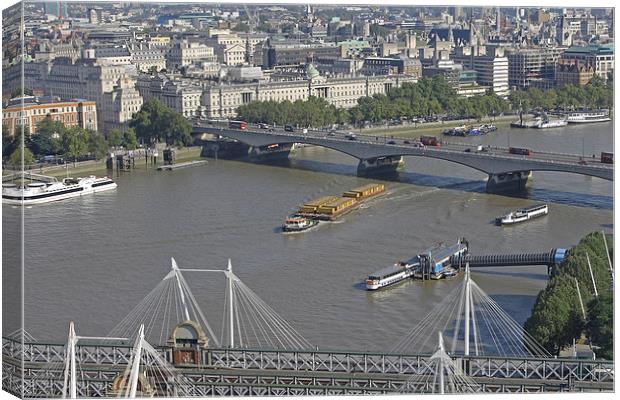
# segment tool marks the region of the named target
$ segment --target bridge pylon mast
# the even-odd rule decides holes
[[[171,256],[171,264],[172,272],[174,275],[177,283],[178,289],[184,312],[185,320],[190,320],[189,312],[185,298],[184,292],[182,288],[180,273],[178,266],[175,259]]]
[[[465,272],[465,313],[464,342],[464,352],[465,356],[470,356],[470,306],[473,310],[473,305],[471,301],[471,288],[470,273],[469,264],[467,262]]]
[[[142,348],[144,340],[144,325],[141,325],[135,345],[134,344],[133,362],[129,379],[130,384],[127,389],[128,393],[127,392],[129,398],[135,398],[139,381],[139,375],[142,352]]]
[[[445,394],[444,370],[443,359],[443,355],[445,352],[442,334],[441,332],[442,331],[438,332],[439,350],[441,354],[439,358],[438,364],[439,374],[439,378],[440,394]]]
[[[233,293],[233,286],[232,282],[233,279],[232,264],[230,259],[228,259],[228,263],[227,270],[226,274],[228,279],[229,309],[230,312],[229,317],[229,343],[231,348],[234,348],[234,311],[233,306],[234,308]]]
[[[77,398],[76,369],[75,345],[77,341],[77,337],[75,333],[74,324],[71,320],[70,325],[65,358],[65,366],[63,387],[62,398],[67,398],[67,395],[73,399]]]

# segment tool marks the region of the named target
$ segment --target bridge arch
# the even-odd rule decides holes
[[[470,164],[438,155],[425,153],[421,154],[403,151],[390,152],[373,154],[371,157],[362,157],[354,151],[347,150],[344,146],[340,146],[343,142],[326,143],[319,139],[311,138],[307,138],[303,140],[292,140],[286,137],[276,139],[272,138],[265,140],[264,138],[248,140],[246,137],[241,138],[236,135],[227,135],[225,130],[216,134],[234,139],[251,146],[267,146],[275,144],[283,145],[297,143],[308,144],[329,149],[334,150],[360,160],[384,157],[398,157],[402,156],[423,157],[432,158],[465,166],[488,175],[490,172],[486,170]],[[350,143],[344,142],[345,146]]]
[[[532,171],[557,172],[564,172],[595,177],[606,180],[613,180],[613,170],[593,165],[579,165],[561,161],[553,162],[538,158],[536,159],[512,157],[503,157],[499,155],[484,155],[462,152],[455,150],[439,151],[429,148],[410,148],[395,146],[377,146],[378,143],[371,143],[364,141],[330,140],[324,136],[303,136],[299,133],[290,135],[272,134],[268,132],[256,132],[232,130],[221,128],[200,127],[197,131],[210,133],[239,141],[248,145],[257,147],[280,144],[305,143],[337,151],[360,160],[360,166],[364,160],[372,160],[383,157],[396,157],[407,156],[433,158],[464,166],[488,175],[489,181],[509,179],[518,181],[517,190],[522,190]]]

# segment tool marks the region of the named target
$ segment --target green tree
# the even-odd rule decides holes
[[[27,147],[35,154],[40,156],[49,155],[54,155],[59,154],[62,150],[61,138],[57,135],[46,132],[42,132],[37,134],[31,135],[27,140]]]
[[[149,145],[157,142],[164,141],[169,144],[183,145],[187,145],[191,143],[191,124],[182,115],[167,107],[156,99],[151,99],[142,105],[141,110],[134,114],[128,125],[135,131],[137,138]]]
[[[9,163],[16,168],[22,168],[22,146],[18,146],[13,152],[10,156]],[[24,167],[30,165],[34,163],[34,157],[32,153],[28,148],[24,148],[23,155]]]
[[[102,135],[92,132],[88,132],[87,137],[88,135],[88,152],[95,156],[96,159],[100,159],[106,156],[109,150],[109,146],[106,140]]]
[[[607,345],[606,339],[607,331],[605,327],[606,307],[604,302],[592,304],[594,289],[587,260],[589,257],[595,282],[601,296],[610,293],[611,279],[602,233],[596,232],[588,235],[581,240],[579,244],[570,250],[562,263],[555,269],[547,286],[538,296],[529,319],[525,322],[525,330],[529,333],[544,347],[553,354],[559,354],[561,349],[571,344],[574,338],[579,338],[585,329],[597,331],[591,337],[593,342],[603,348]],[[580,291],[584,303],[589,304],[587,318],[589,326],[582,318],[578,293],[576,287],[575,280],[579,283]],[[609,246],[613,243],[612,238],[606,238]],[[610,246],[610,256],[613,260],[612,248]]]
[[[127,128],[123,134],[122,141],[122,146],[127,149],[129,150],[133,150],[137,148],[137,138],[135,132],[132,128]]]
[[[527,92],[520,90],[515,90],[510,93],[509,97],[509,101],[511,106],[513,110],[517,111],[521,111],[521,110],[525,112],[529,111],[532,107],[529,96],[528,96]]]
[[[123,138],[121,132],[117,130],[113,130],[108,134],[107,141],[110,147],[116,147],[121,146],[123,142]]]
[[[9,130],[7,126],[7,129],[3,128],[2,133],[2,156],[5,160],[8,157],[18,148],[19,144],[18,136],[9,134]]]
[[[547,288],[539,294],[531,314],[525,324],[524,329],[538,341],[551,354],[558,355],[563,348],[571,344],[573,339],[579,337],[583,328],[583,322],[579,314],[579,299],[573,279],[565,275],[554,278],[550,281]]]
[[[79,127],[72,127],[65,130],[62,137],[62,145],[63,153],[68,157],[73,158],[74,164],[80,156],[87,154],[89,146],[89,135],[87,131]]]
[[[44,134],[45,135],[52,136],[56,138],[60,138],[64,132],[66,128],[62,122],[54,120],[48,117],[38,122],[35,129],[35,133],[38,135]]]
[[[613,325],[614,321],[613,312],[613,297],[610,292],[605,290],[597,297],[591,300],[588,304],[588,312],[589,320],[586,327],[588,335],[592,342],[601,348],[596,353],[601,357],[607,359],[613,359]]]
[[[186,146],[191,144],[192,140],[191,132],[192,128],[188,120],[180,114],[171,110],[166,113],[170,116],[165,127],[165,133],[166,143],[170,145],[174,144],[176,146]]]

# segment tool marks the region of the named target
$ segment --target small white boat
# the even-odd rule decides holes
[[[528,207],[511,212],[503,216],[496,218],[496,223],[499,225],[510,225],[518,223],[523,222],[536,218],[541,217],[548,214],[548,204],[540,204],[534,206]]]
[[[2,202],[6,204],[28,205],[44,203],[76,197],[87,194],[115,189],[117,185],[113,180],[107,177],[98,178],[94,176],[90,176],[85,178],[66,178],[61,182],[33,182],[29,183],[24,186],[18,186],[13,183],[3,183],[2,192]]]
[[[534,125],[533,126],[534,128],[541,129],[555,128],[559,127],[563,127],[568,125],[568,122],[565,120],[556,120],[542,119],[538,119]]]

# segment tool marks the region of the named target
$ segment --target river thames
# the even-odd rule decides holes
[[[40,341],[64,341],[70,320],[74,320],[80,335],[102,335],[110,331],[169,271],[172,256],[182,268],[224,268],[229,257],[238,276],[307,339],[318,347],[357,350],[388,350],[461,281],[461,277],[432,282],[410,281],[379,292],[366,292],[362,283],[368,274],[401,259],[406,259],[439,242],[451,243],[466,236],[473,254],[548,250],[555,247],[570,247],[591,230],[613,232],[613,182],[573,174],[534,172],[531,187],[523,198],[485,194],[485,175],[472,169],[440,160],[406,157],[406,169],[396,180],[386,181],[386,194],[373,199],[335,223],[323,224],[313,231],[287,236],[278,231],[283,219],[305,201],[327,194],[337,195],[372,180],[355,177],[357,160],[344,154],[318,147],[299,148],[288,165],[261,165],[238,161],[212,160],[206,165],[169,172],[139,170],[116,177],[118,190],[25,209],[25,329]],[[570,126],[554,130],[520,130],[504,128],[484,137],[458,139],[476,144],[523,146],[538,150],[590,155],[613,150],[613,125]],[[547,282],[545,266],[473,270],[472,278],[521,324],[529,315],[537,294]],[[18,285],[18,240],[15,227],[19,224],[20,208],[4,205],[3,210],[4,310],[19,310]],[[223,277],[185,274],[216,333],[221,329],[225,284]],[[495,216],[535,202],[549,202],[549,215],[522,225],[501,228],[492,224]],[[18,315],[3,314],[5,334],[19,327]]]

